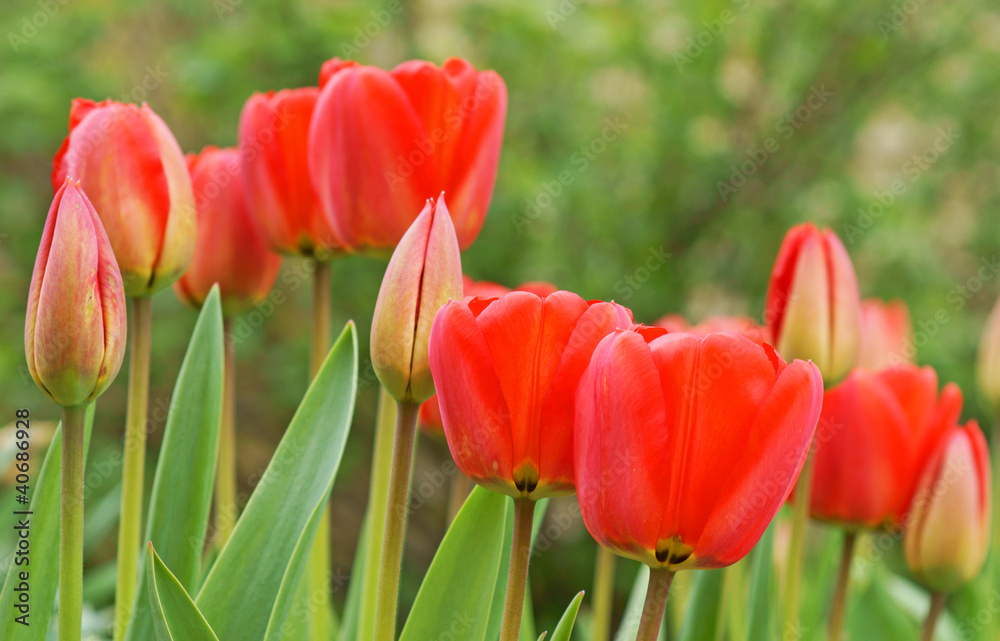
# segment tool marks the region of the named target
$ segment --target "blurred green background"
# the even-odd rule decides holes
[[[1000,11],[993,2],[774,0],[699,1],[441,0],[370,4],[326,0],[0,0],[0,425],[13,419],[14,408],[28,407],[36,421],[56,418],[56,409],[28,378],[23,355],[23,316],[32,265],[50,199],[51,159],[66,133],[70,101],[77,96],[148,102],[167,122],[185,151],[235,143],[239,109],[252,91],[315,84],[321,62],[335,55],[389,68],[406,59],[460,56],[503,75],[510,93],[509,114],[494,200],[482,234],[462,258],[467,274],[512,286],[526,280],[547,280],[589,298],[615,298],[646,323],[675,310],[697,319],[716,312],[761,317],[770,267],[787,227],[807,219],[833,228],[847,244],[865,295],[901,298],[911,307],[920,362],[932,365],[967,392],[966,415],[990,424],[990,415],[974,389],[974,357],[981,324],[1000,291],[1000,217],[996,216],[1000,173]],[[268,319],[239,349],[238,417],[242,482],[264,467],[307,386],[308,288],[290,286],[303,263],[288,258],[278,282],[290,301],[262,312]],[[333,496],[334,564],[348,573],[366,500],[376,387],[370,368],[364,366],[356,423]],[[575,591],[590,587],[594,548],[569,500],[553,504],[550,519],[569,513],[569,523],[533,565],[532,584],[541,624],[551,626]],[[196,315],[167,291],[155,297],[151,412],[165,408]],[[384,262],[353,256],[334,263],[335,326],[353,317],[366,336]],[[434,491],[413,518],[404,567],[403,601],[410,602],[443,531],[447,491]],[[94,493],[107,503],[102,521],[91,525],[88,563],[93,569],[114,558],[114,494],[120,470],[112,470]],[[100,401],[93,459],[117,446],[124,420],[125,371]],[[420,445],[416,481],[434,477],[448,456],[445,444],[425,439]],[[619,569],[619,613],[635,568]],[[163,415],[149,438],[154,459]]]

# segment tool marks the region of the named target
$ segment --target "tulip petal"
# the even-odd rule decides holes
[[[520,493],[510,484],[513,447],[510,428],[510,413],[501,391],[501,386],[493,367],[491,354],[468,305],[465,301],[451,301],[437,312],[432,328],[429,345],[429,360],[435,383],[450,393],[438,397],[444,430],[454,460],[464,474],[478,483],[500,492],[515,495]]]

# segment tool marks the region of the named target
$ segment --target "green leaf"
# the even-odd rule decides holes
[[[152,543],[148,543],[145,567],[150,569],[145,574],[147,579],[148,597],[151,604],[152,621],[158,641],[218,641],[217,637],[174,574],[168,569],[154,549]]]
[[[570,641],[573,628],[580,605],[584,596],[584,592],[580,591],[570,603],[554,630],[550,641]]]
[[[856,599],[852,599],[852,604],[847,613],[847,629],[851,639],[878,639],[882,641],[904,641],[918,638],[920,625],[906,614],[891,597],[885,586],[883,576],[884,568],[876,568],[867,589]]]
[[[746,641],[769,641],[776,638],[773,624],[777,617],[772,617],[772,608],[775,603],[771,596],[771,579],[773,568],[772,557],[773,551],[774,523],[767,529],[760,540],[751,552],[752,560],[748,609],[748,620]]]
[[[157,554],[172,571],[185,591],[196,592],[201,573],[201,563],[212,500],[223,397],[224,361],[224,333],[219,291],[215,285],[205,300],[178,375],[169,409],[149,504],[145,540],[156,546]],[[148,595],[140,588],[137,593],[131,622],[125,641],[152,641],[155,637]],[[141,565],[139,572],[140,587],[148,582],[148,569]]]
[[[62,431],[61,426],[57,429],[40,468],[37,475],[32,475],[30,512],[30,552],[28,565],[11,564],[0,595],[0,639],[16,639],[20,641],[45,641],[54,610],[58,581],[61,499],[61,439]],[[28,572],[28,584],[30,588],[30,603],[29,626],[24,626],[14,620],[21,614],[15,609],[20,595],[26,591],[17,589],[22,582],[20,572]],[[85,421],[85,458],[92,430],[95,404],[91,403],[87,410]],[[28,464],[36,461],[34,451]]]
[[[349,322],[313,381],[231,536],[208,575],[195,602],[222,640],[258,640],[277,633],[284,622],[321,514],[329,498],[351,424],[357,387],[357,339],[353,323]]]
[[[400,641],[426,641],[430,639],[454,638],[470,641],[483,641],[486,637],[488,620],[500,566],[508,518],[512,511],[509,497],[478,487],[472,492],[443,539],[423,581],[401,635]]]
[[[679,637],[680,641],[715,641],[720,621],[720,608],[724,575],[723,570],[695,570],[695,575],[692,585],[691,597],[686,610]]]
[[[337,641],[354,641],[358,634],[358,623],[363,586],[362,573],[366,557],[366,550],[368,543],[369,518],[366,513],[359,537],[359,541],[352,564],[351,577],[344,606],[340,628],[337,635]]]

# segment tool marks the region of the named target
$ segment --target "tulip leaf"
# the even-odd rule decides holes
[[[715,641],[720,623],[722,593],[724,574],[724,570],[696,570],[692,583],[691,594],[684,616],[679,636],[680,641]]]
[[[175,575],[168,569],[154,549],[152,543],[148,543],[145,563],[148,595],[151,606],[151,618],[157,641],[218,641],[217,637]]]
[[[337,641],[356,641],[358,633],[358,623],[363,585],[362,570],[366,557],[366,550],[368,543],[369,518],[366,513],[360,533],[359,540],[352,565],[349,585],[339,630],[336,637]]]
[[[876,568],[866,590],[855,599],[851,599],[851,605],[846,612],[848,633],[852,639],[878,639],[882,641],[903,641],[918,638],[920,625],[916,620],[910,618],[893,599],[886,588],[882,568]],[[944,638],[937,634],[934,638]]]
[[[18,565],[16,559],[10,566],[0,594],[0,638],[22,641],[45,641],[54,611],[58,581],[60,544],[62,425],[57,429],[40,467],[36,475],[32,474],[32,481],[29,485],[33,493],[28,510],[33,513],[26,516],[30,522],[29,564]],[[21,583],[26,583],[30,588],[30,601],[27,622],[31,625],[21,625],[15,618],[23,613],[17,609],[22,594],[27,594]],[[92,431],[95,404],[91,403],[87,410],[85,420],[85,461]],[[29,465],[35,461],[35,453],[30,451]],[[21,572],[28,572],[28,581],[22,581]]]
[[[353,323],[348,323],[312,383],[229,539],[209,573],[196,599],[198,607],[221,639],[264,639],[281,629],[297,587],[320,516],[329,498],[351,424],[357,387],[357,338]]]
[[[772,608],[775,601],[771,596],[771,579],[773,568],[772,557],[773,551],[774,523],[767,529],[751,553],[752,559],[746,641],[766,641],[776,637],[773,624],[777,620],[772,615]]]
[[[201,574],[201,563],[212,500],[223,397],[224,361],[224,339],[222,315],[218,286],[214,286],[203,304],[176,382],[168,413],[148,510],[145,540],[154,544],[157,553],[186,591],[196,592]],[[148,581],[149,568],[142,566],[139,572],[140,580],[126,641],[152,641],[154,637],[153,617],[149,607],[149,596],[142,588]]]
[[[552,634],[551,641],[570,641],[573,628],[581,602],[584,596],[584,592],[580,591],[572,600],[554,629]]]
[[[442,540],[418,593],[399,641],[425,641],[432,639],[452,638],[473,641],[485,641],[502,556],[505,536],[512,511],[509,498],[477,486],[466,501]]]

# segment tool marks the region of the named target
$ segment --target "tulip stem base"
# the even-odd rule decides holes
[[[400,576],[409,508],[409,495],[416,438],[416,432],[419,404],[411,401],[398,401],[397,406],[396,429],[394,440],[385,519],[382,542],[382,553],[379,569],[378,588],[376,602],[375,641],[393,641],[395,636]]]
[[[921,635],[921,641],[932,641],[938,620],[944,609],[946,601],[947,595],[940,592],[934,592],[931,596],[931,600],[929,610],[925,619]]]
[[[330,535],[331,531],[329,506],[326,506],[321,516],[308,559],[307,582],[309,639],[328,639],[332,635],[330,575]],[[331,286],[331,267],[329,261],[317,261],[312,275],[312,315],[310,361],[310,381],[315,378],[330,349],[332,305]]]
[[[84,450],[86,405],[62,409],[62,419],[61,516],[60,531],[58,641],[79,641],[81,637],[82,621],[84,490]]]
[[[129,318],[130,364],[126,417],[121,505],[117,551],[117,578],[116,583],[114,640],[119,641],[124,638],[129,624],[136,595],[138,559],[140,554],[146,439],[146,423],[148,404],[152,315],[151,301],[150,297],[134,297],[132,313]]]
[[[235,349],[231,341],[226,339],[224,347],[224,377],[223,402],[219,437],[218,466],[216,480],[216,523],[215,544],[220,551],[232,534],[237,518],[237,481],[235,419]],[[224,321],[224,336],[229,336],[231,329],[231,321],[227,317]]]
[[[845,531],[844,536],[842,554],[839,567],[828,625],[828,641],[837,641],[841,638],[849,584],[851,564],[853,559],[857,535],[855,531]]]
[[[598,546],[595,566],[594,583],[592,603],[593,611],[591,627],[592,633],[591,637],[592,641],[607,641],[609,637],[613,605],[616,556],[611,552],[602,546]]]
[[[656,641],[661,627],[671,586],[675,573],[667,568],[650,568],[650,576],[639,626],[636,641]]]
[[[521,625],[531,552],[531,541],[535,501],[528,498],[515,498],[514,503],[514,512],[513,533],[508,576],[499,641],[518,641]]]
[[[799,618],[801,575],[804,562],[806,536],[808,527],[809,509],[813,480],[814,460],[814,441],[810,449],[795,488],[792,525],[788,556],[785,585],[784,630],[799,630]]]

